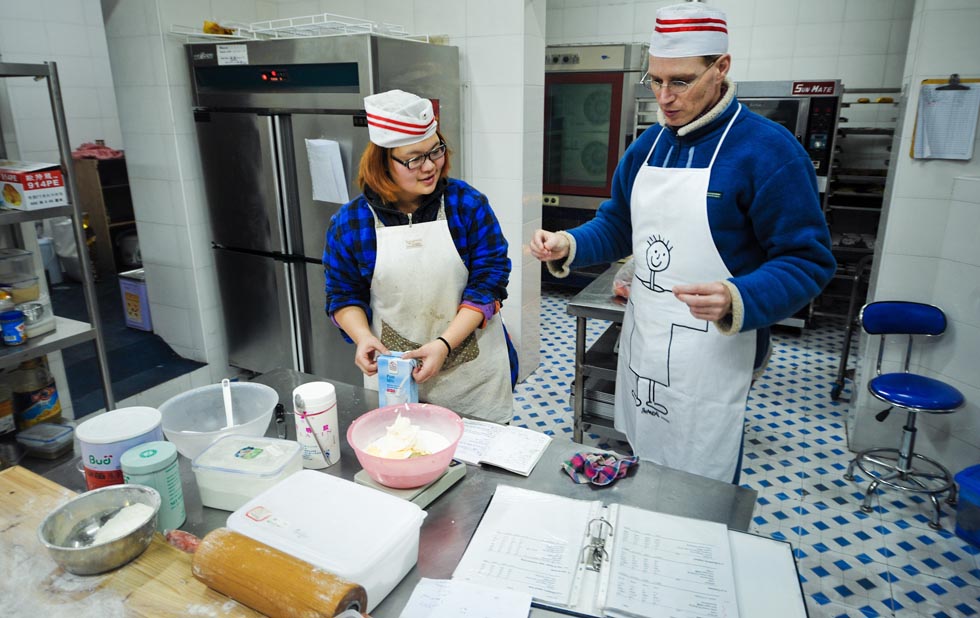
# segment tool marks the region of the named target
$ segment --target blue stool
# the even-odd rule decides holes
[[[927,494],[935,507],[935,515],[929,525],[934,529],[942,529],[939,520],[941,513],[939,496],[947,493],[946,502],[954,506],[957,501],[957,488],[951,472],[937,461],[914,452],[916,413],[943,414],[954,412],[964,404],[964,396],[955,388],[939,380],[909,372],[913,335],[938,336],[946,330],[947,322],[942,310],[932,305],[901,301],[883,301],[866,304],[861,311],[859,320],[866,333],[882,336],[877,357],[876,376],[869,381],[868,388],[872,395],[891,406],[875,417],[882,422],[893,407],[908,410],[900,448],[874,448],[858,453],[848,466],[845,479],[852,480],[855,466],[873,479],[866,491],[861,510],[871,512],[871,498],[880,485],[904,491]],[[903,335],[909,337],[904,356],[904,371],[883,374],[880,369],[887,335]]]

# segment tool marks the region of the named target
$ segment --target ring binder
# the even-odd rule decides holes
[[[603,562],[608,562],[609,555],[605,548],[607,538],[613,536],[613,526],[609,521],[602,517],[594,518],[589,521],[589,543],[582,548],[582,558],[581,562],[586,565],[587,569],[594,572],[601,572]],[[595,523],[598,523],[598,533],[592,532]]]

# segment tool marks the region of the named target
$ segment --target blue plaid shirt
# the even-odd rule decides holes
[[[508,244],[485,195],[461,180],[447,179],[429,196],[412,215],[412,223],[435,221],[438,215],[440,198],[444,196],[445,212],[451,236],[469,275],[459,303],[469,305],[492,317],[499,303],[506,299],[511,263],[507,254]],[[383,206],[377,196],[368,191],[342,207],[332,218],[326,234],[323,260],[325,275],[326,311],[331,318],[337,310],[352,305],[361,307],[371,322],[370,291],[377,255],[377,242],[371,205],[385,226],[408,225],[409,219],[405,213]],[[511,360],[512,384],[516,377],[516,353],[507,335],[508,350]]]

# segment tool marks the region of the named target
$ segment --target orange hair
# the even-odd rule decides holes
[[[386,203],[396,203],[398,186],[390,176],[389,165],[401,165],[396,162],[392,163],[390,157],[391,149],[379,146],[370,141],[361,157],[359,164],[357,182],[363,192],[369,186]],[[451,167],[451,158],[452,150],[447,147],[441,172],[440,178],[447,178]],[[436,134],[442,142],[446,142],[441,133],[437,130]]]

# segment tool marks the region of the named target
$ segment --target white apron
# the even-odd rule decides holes
[[[454,244],[445,215],[444,203],[440,203],[439,217],[431,222],[385,227],[373,210],[377,240],[377,258],[371,287],[372,331],[391,351],[408,351],[439,337],[456,315],[469,274]],[[500,423],[508,422],[512,419],[513,395],[510,379],[509,357],[499,311],[484,329],[479,329],[454,350],[438,375],[419,385],[419,400],[445,407],[463,415]],[[377,375],[365,378],[365,387],[377,390]]]
[[[675,298],[671,291],[675,285],[726,280],[732,276],[717,250],[708,224],[707,193],[711,169],[731,126],[741,111],[741,105],[724,132],[707,169],[640,167],[630,196],[635,273],[624,318],[616,384],[615,427],[626,435],[636,455],[653,462],[727,482],[733,479],[742,436],[746,398],[751,381],[756,342],[754,331],[724,336],[707,321],[694,318],[686,305]],[[658,136],[647,158],[651,156],[665,129]]]

